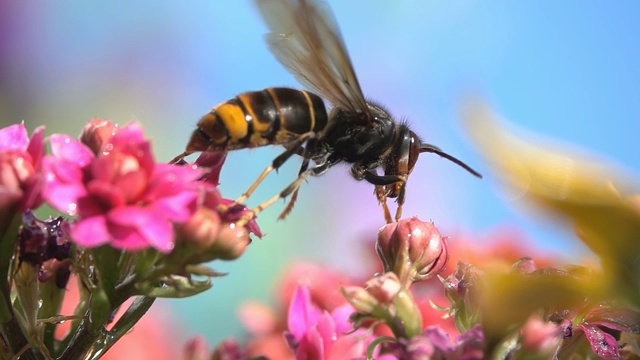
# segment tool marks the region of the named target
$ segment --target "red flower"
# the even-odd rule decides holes
[[[187,167],[155,163],[149,141],[144,139],[142,129],[134,123],[121,128],[109,140],[109,146],[102,146],[102,151],[96,155],[84,145],[66,135],[52,135],[50,139],[52,154],[44,159],[46,181],[43,195],[49,204],[57,209],[79,217],[71,228],[71,238],[81,246],[91,247],[109,243],[116,248],[134,250],[153,247],[163,252],[170,252],[174,246],[174,235],[172,223],[183,223],[191,217],[195,209],[193,204],[198,195],[195,180],[201,175],[200,171]]]

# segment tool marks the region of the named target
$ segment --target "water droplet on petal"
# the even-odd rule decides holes
[[[69,205],[68,203],[68,207],[67,211],[69,215],[73,216],[77,214],[77,204],[75,203],[70,203]]]

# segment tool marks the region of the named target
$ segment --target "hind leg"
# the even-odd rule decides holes
[[[258,214],[277,201],[285,198],[292,194],[296,195],[301,184],[310,176],[317,176],[324,173],[332,164],[327,162],[318,166],[302,171],[297,178],[278,194],[260,204],[243,215],[243,217],[236,223],[241,226],[245,224]],[[283,213],[285,217],[289,213],[284,213],[288,211],[293,205],[287,207]]]
[[[293,155],[299,152],[304,144],[312,139],[315,139],[316,135],[314,132],[308,132],[301,135],[291,144],[287,148],[284,152],[274,159],[270,165],[266,167],[250,187],[238,198],[226,208],[233,206],[233,205],[242,203],[248,199],[270,172],[277,170]]]

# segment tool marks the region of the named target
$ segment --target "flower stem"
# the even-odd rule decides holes
[[[21,223],[21,212],[15,212],[16,215],[8,222],[2,221],[2,232],[0,240],[0,324],[2,335],[5,341],[14,355],[29,346],[29,342],[13,310],[10,294],[11,288],[9,281],[9,270],[14,256],[16,252],[16,244],[18,229]],[[22,353],[21,359],[36,359],[33,349],[28,349]]]

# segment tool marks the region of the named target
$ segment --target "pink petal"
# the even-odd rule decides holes
[[[143,129],[139,124],[135,122],[131,122],[118,130],[114,135],[111,140],[114,146],[119,146],[126,145],[132,143],[138,143],[145,142],[144,133]]]
[[[203,174],[199,170],[183,166],[178,166],[166,164],[156,164],[156,165],[149,181],[149,188],[146,196],[149,198],[155,198],[169,196],[187,190],[195,189],[197,186],[196,180]]]
[[[77,214],[78,208],[78,200],[86,195],[86,189],[80,184],[65,184],[52,181],[47,181],[44,186],[43,193],[44,198],[49,205],[60,211],[73,215]]]
[[[584,321],[593,324],[624,332],[638,333],[640,330],[640,313],[630,309],[617,308],[613,307],[598,307],[593,309],[585,316]]]
[[[226,152],[210,152],[206,151],[201,153],[194,163],[197,166],[206,169],[205,173],[202,180],[215,186],[219,185],[219,178],[221,169],[225,161],[227,154]]]
[[[113,224],[110,225],[110,230],[112,237],[111,245],[115,248],[132,251],[146,249],[150,247],[150,245],[146,239],[140,234],[136,228],[130,227],[120,226]]]
[[[316,323],[321,314],[320,310],[314,307],[311,302],[309,288],[305,286],[298,286],[291,301],[288,312],[288,329],[298,340],[306,333],[308,329]]]
[[[10,208],[23,198],[23,191],[19,187],[15,187],[7,186],[0,185],[0,207],[3,211],[4,216],[4,210]]]
[[[617,342],[613,336],[605,332],[595,325],[581,324],[580,326],[583,330],[589,342],[594,353],[598,356],[604,359],[622,359],[622,356],[620,355]]]
[[[111,209],[116,207],[125,206],[127,203],[125,196],[119,188],[115,187],[109,182],[97,180],[91,180],[86,186],[88,193],[94,200],[99,202],[106,210]]]
[[[155,200],[149,205],[155,212],[163,214],[164,217],[175,222],[181,223],[187,221],[193,214],[196,208],[192,206],[199,195],[194,191],[187,192],[186,191],[171,197],[167,197]]]
[[[103,216],[95,216],[82,219],[71,225],[71,238],[78,244],[85,247],[93,247],[101,245],[109,241],[110,237],[106,224],[106,218]]]
[[[331,348],[328,352],[327,357],[328,360],[355,359],[365,358],[368,343],[365,339],[364,335],[360,333],[355,333],[345,336],[341,336],[332,344]]]
[[[23,124],[16,124],[0,129],[0,151],[24,151],[28,148],[29,141],[27,129],[25,128]]]
[[[36,174],[32,179],[31,183],[27,187],[23,198],[21,202],[20,208],[21,210],[30,209],[36,209],[42,204],[43,200],[43,196],[42,192],[44,181],[42,174]]]
[[[298,348],[296,350],[296,360],[325,360],[324,353],[325,355],[324,349],[325,345],[324,345],[322,336],[318,333],[315,327],[309,328],[309,330],[300,341]]]
[[[336,339],[340,335],[336,333],[335,325],[332,318],[330,314],[325,311],[319,318],[316,324],[315,328],[318,334],[322,339],[323,353],[329,353],[330,350],[333,343]]]
[[[51,153],[56,159],[69,161],[79,167],[83,167],[89,164],[93,160],[94,156],[90,149],[70,136],[62,134],[54,134],[49,137],[49,141],[51,145]]]
[[[147,208],[131,206],[118,208],[111,211],[108,215],[109,221],[120,226],[135,228],[138,233],[145,239],[147,243],[162,252],[170,252],[174,246],[174,236],[172,224],[159,214]]]
[[[123,153],[134,156],[138,159],[140,166],[150,172],[153,170],[155,163],[152,152],[150,142],[144,139],[144,134],[139,124],[135,123],[130,123],[116,132],[110,141],[113,146],[112,151]]]
[[[341,306],[334,309],[331,313],[332,318],[335,325],[335,331],[338,333],[346,333],[353,329],[353,325],[349,321],[350,316],[354,313],[354,308],[349,304],[345,304]]]
[[[83,180],[83,170],[75,164],[64,160],[57,160],[52,156],[48,156],[43,159],[43,171],[46,177],[46,181],[53,181],[63,183],[74,183],[81,184]]]
[[[124,195],[124,196],[129,203],[137,202],[146,189],[148,184],[148,177],[146,172],[141,170],[136,171],[132,171],[122,175],[113,182],[114,187],[117,187]]]
[[[32,135],[28,145],[27,152],[31,155],[34,168],[39,169],[41,164],[40,164],[45,152],[44,141],[44,126],[38,126],[34,131]]]

